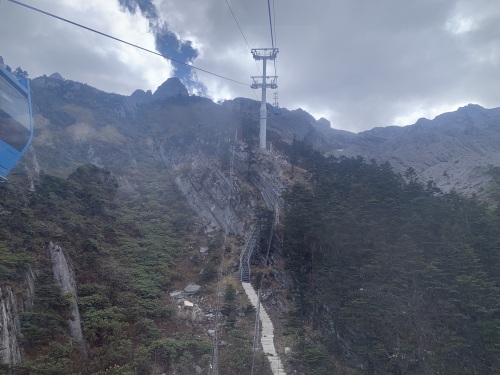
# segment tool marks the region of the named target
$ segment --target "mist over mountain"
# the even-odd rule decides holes
[[[399,127],[393,126],[373,129],[358,134],[350,140],[338,145],[343,151],[333,150],[332,155],[361,156],[368,160],[372,159],[389,161],[396,171],[403,173],[408,168],[413,168],[423,181],[434,180],[438,187],[446,191],[453,189],[464,194],[476,193],[484,196],[486,187],[491,178],[488,173],[491,168],[500,165],[500,108],[487,109],[471,104],[454,112],[439,115],[433,120],[421,119],[414,125]],[[331,139],[336,138],[332,134]]]
[[[269,138],[277,142],[291,143],[294,138],[307,141],[320,150],[330,155],[351,157],[360,155],[367,160],[389,161],[397,173],[403,173],[409,168],[413,168],[424,183],[430,179],[445,191],[455,190],[466,195],[474,193],[485,196],[488,184],[493,179],[489,173],[492,167],[500,166],[500,109],[487,109],[471,104],[456,111],[437,116],[434,120],[420,119],[416,124],[403,127],[391,126],[376,128],[356,134],[351,132],[333,129],[327,120],[321,119],[317,121],[309,114],[301,109],[295,110],[282,109],[282,116],[273,116],[269,106],[270,116],[268,120]],[[143,105],[158,100],[178,97],[184,97],[187,103],[199,101],[212,108],[213,119],[208,116],[199,116],[187,115],[190,121],[210,123],[216,127],[215,123],[220,121],[221,116],[227,116],[228,108],[232,117],[238,110],[247,121],[254,121],[259,103],[253,100],[241,98],[224,102],[219,106],[201,97],[189,97],[188,92],[180,80],[174,77],[167,80],[154,93],[137,90],[129,97],[125,97],[109,94],[103,103],[109,102],[107,98],[115,97],[115,103],[107,109],[116,113],[128,122],[145,108]],[[69,101],[75,93],[74,87],[85,86],[68,80],[64,85],[58,86],[60,90],[65,90],[65,100]],[[56,87],[55,76],[47,78],[38,78],[33,81],[33,86],[43,89],[46,84]],[[241,118],[231,118],[232,122],[241,123]]]

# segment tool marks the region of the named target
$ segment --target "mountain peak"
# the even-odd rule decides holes
[[[52,74],[48,77],[50,78],[59,80],[63,81],[64,79],[61,75],[60,73],[56,72]]]
[[[152,94],[151,90],[144,91],[140,89],[136,89],[130,96],[130,97],[134,102],[139,103],[144,103],[149,102],[152,98]]]
[[[157,88],[153,95],[153,99],[157,100],[166,99],[171,97],[180,96],[190,96],[186,88],[182,83],[176,76],[169,78]]]
[[[484,109],[483,107],[477,104],[473,104],[471,103],[463,107],[458,108],[457,112],[476,113]]]
[[[316,121],[316,125],[320,128],[325,129],[329,129],[331,128],[331,124],[330,121],[322,117],[320,119]]]

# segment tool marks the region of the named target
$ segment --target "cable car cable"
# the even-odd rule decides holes
[[[228,1],[229,0],[225,0],[226,3],[237,25],[249,50],[251,50],[251,48],[246,37],[245,36],[241,27]],[[255,62],[255,63],[259,72],[260,75],[261,73],[260,69],[256,61]]]
[[[273,50],[275,48],[274,45],[274,40],[273,31],[272,20],[271,13],[270,0],[267,0],[268,6],[269,21],[270,27],[271,36],[272,46]]]
[[[225,0],[226,3],[242,35],[244,40],[248,47],[250,51],[251,49],[251,48],[247,40],[239,23],[228,1],[229,0]],[[259,74],[262,74],[259,67],[257,63],[257,61],[255,61],[256,66],[259,72]],[[255,91],[255,89],[252,89],[256,100],[259,100]]]
[[[273,15],[274,37],[274,41],[277,46],[276,22],[275,1],[275,0],[273,0]],[[277,76],[278,76],[277,63],[277,59],[275,59],[273,60],[274,66],[274,75]],[[277,95],[277,90],[276,93]],[[276,112],[276,109],[275,110]]]
[[[249,50],[251,50],[251,48],[244,34],[242,29],[239,24],[235,15],[228,1],[229,0],[225,0],[226,3],[237,25],[247,45]]]
[[[160,53],[140,46],[102,32],[67,19],[63,17],[58,16],[49,12],[44,11],[40,9],[23,3],[16,0],[6,0],[8,1],[35,11],[49,16],[71,24],[87,30],[120,42],[142,50],[162,57],[173,62],[187,66],[191,68],[214,76],[236,83],[247,86],[251,86],[246,83],[217,74],[204,69],[200,68],[170,57]]]
[[[272,8],[273,14],[273,23],[271,27],[271,32],[274,32],[274,44],[277,45],[276,23],[276,21],[275,0],[273,0]],[[279,115],[280,113],[279,105],[277,101],[278,89],[275,93],[275,101],[273,107],[275,108],[273,109],[274,115]],[[273,59],[274,67],[274,75],[278,77],[277,63],[277,59]],[[269,4],[269,0],[268,0],[268,4]]]
[[[275,0],[273,0],[273,24],[274,30],[273,28],[274,34],[274,42],[277,46],[277,42],[276,25],[276,19],[275,4]],[[278,76],[277,69],[277,59],[273,59],[274,63],[275,76]]]
[[[274,29],[273,27],[274,36],[274,40],[275,44],[277,44],[277,40],[276,25],[276,19],[275,4],[275,0],[273,0],[273,23]]]

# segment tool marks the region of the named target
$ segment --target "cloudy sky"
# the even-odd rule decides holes
[[[500,2],[496,0],[315,0],[308,2],[300,0],[270,0],[275,10],[276,44],[280,51],[277,61],[280,105],[289,109],[303,108],[318,118],[323,116],[330,120],[333,127],[357,132],[377,126],[412,124],[420,117],[432,118],[440,113],[454,110],[469,103],[476,103],[488,108],[500,106]],[[31,77],[58,72],[68,79],[84,82],[106,91],[129,95],[137,88],[154,90],[171,75],[180,76],[193,92],[203,91],[215,100],[239,97],[256,98],[249,87],[199,72],[195,73],[156,56],[24,8],[7,0],[0,0],[0,54],[12,68],[20,66],[29,72]],[[19,0],[28,4],[196,66],[239,81],[251,83],[250,76],[260,74],[225,0]],[[267,0],[228,0],[251,48],[271,47]],[[275,74],[270,63],[267,74]],[[268,92],[268,102],[272,102],[272,92]]]

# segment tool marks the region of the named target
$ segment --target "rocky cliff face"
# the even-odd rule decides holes
[[[20,314],[24,312],[30,312],[33,308],[35,289],[35,284],[37,272],[30,268],[26,274],[24,285],[24,291],[21,295],[16,295],[10,286],[0,287],[0,363],[11,365],[19,364],[22,360],[22,352],[20,340],[21,336],[20,319]]]
[[[16,299],[10,287],[0,288],[0,359],[3,364],[17,364],[21,362],[21,351],[19,345],[18,339],[20,335],[20,324]]]
[[[454,112],[440,115],[433,120],[420,119],[416,124],[404,127],[394,126],[374,129],[357,134],[335,134],[335,131],[322,131],[332,146],[327,152],[336,156],[361,156],[368,160],[389,161],[396,171],[403,173],[410,167],[416,171],[422,181],[434,180],[438,187],[446,191],[454,189],[459,193],[484,195],[486,186],[491,179],[487,172],[491,166],[500,166],[500,108],[486,109],[476,105],[469,105]]]
[[[71,314],[68,324],[70,335],[74,341],[81,345],[81,348],[84,353],[84,341],[81,326],[81,320],[77,302],[76,283],[73,269],[68,263],[61,247],[50,242],[49,247],[48,247],[52,263],[52,268],[55,279],[62,293],[68,297],[70,314]]]
[[[252,208],[258,203],[248,195],[244,196],[235,192],[250,189],[246,182],[241,179],[240,173],[230,176],[229,170],[223,171],[217,159],[206,154],[194,144],[191,148],[180,154],[175,155],[158,152],[157,156],[166,162],[168,168],[172,170],[177,185],[193,209],[212,227],[225,228],[226,222],[228,226],[228,232],[235,235],[244,236],[249,224],[243,218],[249,219],[253,216]],[[239,162],[235,167],[237,171],[243,172],[244,164]],[[246,157],[235,151],[240,159]]]
[[[23,311],[31,311],[34,306],[35,284],[37,276],[37,272],[30,268],[26,275],[25,290],[22,296],[22,303]]]

